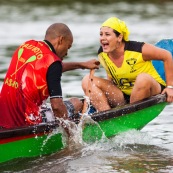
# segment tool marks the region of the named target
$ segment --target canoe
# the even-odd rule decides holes
[[[167,104],[166,100],[166,96],[160,94],[144,100],[143,100],[133,104],[128,104],[122,107],[114,108],[107,111],[100,112],[92,114],[88,116],[92,121],[84,121],[81,119],[83,122],[82,137],[83,142],[90,143],[101,139],[103,135],[110,138],[120,133],[128,131],[133,129],[140,130],[160,114]],[[39,157],[53,153],[57,152],[67,147],[68,143],[68,137],[64,131],[60,127],[59,120],[54,122],[44,123],[37,125],[32,126],[28,126],[12,129],[0,129],[0,163],[6,162],[11,160],[20,158]]]

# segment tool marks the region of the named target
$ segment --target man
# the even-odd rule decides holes
[[[82,102],[77,98],[73,98],[68,101],[64,102],[62,98],[61,82],[61,78],[62,72],[81,68],[82,69],[95,69],[99,68],[99,62],[95,59],[85,62],[76,62],[62,63],[63,58],[67,55],[68,49],[70,49],[72,45],[73,40],[73,36],[69,28],[65,24],[61,23],[55,23],[48,28],[46,32],[44,41],[39,41],[31,40],[27,41],[23,44],[15,51],[13,56],[3,84],[1,93],[0,98],[0,126],[3,128],[12,128],[26,125],[30,125],[37,124],[42,122],[42,117],[40,114],[39,109],[43,102],[50,96],[50,101],[53,112],[56,117],[67,119],[69,116],[78,112],[82,109]]]

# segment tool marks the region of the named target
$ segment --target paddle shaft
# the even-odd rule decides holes
[[[94,69],[91,69],[90,72],[88,84],[86,92],[86,96],[89,97],[90,97],[90,95],[92,84],[94,73],[95,72]],[[82,113],[83,115],[87,110],[88,104],[86,100],[85,98],[83,106]]]

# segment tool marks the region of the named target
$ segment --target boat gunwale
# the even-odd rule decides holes
[[[91,113],[91,118],[95,121],[97,122],[118,117],[123,116],[127,114],[132,113],[136,111],[141,110],[145,108],[150,107],[159,103],[165,102],[166,100],[166,95],[160,94],[143,100],[132,104],[128,104],[124,106],[119,107],[110,109],[110,110],[99,112],[92,114]],[[0,140],[3,139],[19,137],[26,136],[31,137],[31,135],[35,135],[35,136],[39,134],[43,135],[49,133],[54,129],[58,127],[59,127],[60,122],[58,121],[53,121],[55,122],[42,123],[37,125],[20,127],[16,128],[8,129],[0,129]]]
[[[37,125],[29,126],[25,126],[16,128],[6,129],[1,129],[0,132],[0,140],[3,139],[11,138],[15,137],[19,137],[26,136],[35,135],[35,136],[40,134],[43,135],[49,133],[54,129],[59,126],[59,123],[57,122],[53,122],[49,123],[42,123]]]
[[[93,120],[97,122],[113,118],[115,118],[128,114],[144,109],[148,107],[150,107],[159,103],[165,102],[166,100],[166,95],[164,94],[158,94],[158,95],[150,97],[140,101],[134,103],[128,104],[124,106],[113,108],[110,110],[100,112],[92,114],[91,117]]]

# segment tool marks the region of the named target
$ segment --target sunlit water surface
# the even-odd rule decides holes
[[[173,2],[166,2],[161,4],[139,3],[127,3],[123,2],[107,4],[97,4],[93,5],[85,3],[76,3],[60,5],[44,6],[40,5],[38,6],[25,3],[21,3],[17,5],[5,3],[0,5],[0,48],[0,86],[8,68],[11,56],[16,47],[28,39],[35,39],[42,40],[44,36],[45,31],[49,25],[55,22],[62,22],[67,24],[71,29],[74,35],[74,40],[73,47],[70,49],[68,57],[63,61],[84,61],[93,58],[97,58],[97,52],[99,45],[99,30],[101,23],[109,17],[116,16],[125,21],[129,28],[131,33],[130,38],[132,40],[144,41],[153,44],[162,39],[169,38],[173,38]],[[110,139],[106,139],[89,145],[80,142],[79,128],[74,139],[70,144],[68,148],[60,152],[51,155],[33,159],[23,159],[14,161],[0,165],[0,172],[24,172],[79,173],[108,173],[112,172],[133,173],[160,172],[169,173],[173,172],[173,130],[172,126],[173,122],[173,105],[168,105],[160,116],[147,125],[142,131],[130,131]],[[64,97],[76,96],[80,97],[84,96],[81,87],[81,78],[90,71],[86,70],[76,70],[72,72],[67,72],[63,74],[62,81],[63,93]],[[106,77],[103,68],[97,70],[95,75]]]

